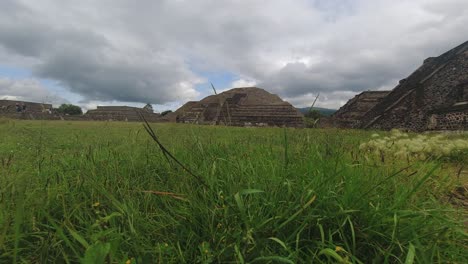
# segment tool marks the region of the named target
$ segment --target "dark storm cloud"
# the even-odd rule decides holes
[[[47,63],[39,65],[36,69],[37,75],[59,80],[67,87],[73,87],[73,91],[83,94],[90,98],[103,101],[112,100],[131,102],[141,102],[162,103],[177,100],[179,85],[176,81],[179,79],[190,78],[191,73],[177,67],[174,67],[172,62],[165,62],[164,59],[149,59],[140,55],[137,65],[122,58],[117,54],[101,52],[93,50],[72,49],[70,48],[63,52],[56,52],[47,58]],[[136,55],[131,58],[135,59]]]
[[[387,59],[380,61],[371,61],[361,58],[340,58],[346,61],[342,61],[338,58],[332,62],[325,62],[312,66],[308,66],[303,62],[289,63],[273,74],[267,80],[260,82],[260,86],[268,87],[277,93],[284,94],[290,97],[299,96],[309,93],[321,93],[335,91],[350,91],[357,92],[367,90],[376,89],[384,85],[390,85],[397,80],[402,78],[411,71],[410,62],[403,63],[403,60],[398,62]]]
[[[82,20],[84,24],[72,25],[59,25],[48,22],[46,16],[40,16],[34,8],[10,4],[8,13],[0,12],[0,45],[13,54],[34,58],[36,62],[31,67],[35,76],[43,78],[56,80],[65,87],[89,100],[164,103],[193,97],[196,93],[192,85],[198,81],[198,77],[188,70],[182,59],[165,54],[160,51],[145,47],[133,47],[127,43],[124,35],[121,44],[111,37],[120,38],[108,32],[101,32],[86,26],[86,19]]]
[[[395,1],[391,4],[385,5],[383,1],[376,1],[378,5],[361,1],[361,6],[352,14],[346,15],[335,23],[324,25],[323,30],[318,30],[326,40],[310,46],[304,45],[301,52],[304,57],[313,56],[309,63],[298,60],[286,63],[283,67],[264,78],[259,80],[260,85],[267,87],[298,102],[307,95],[311,93],[320,93],[331,100],[338,99],[338,94],[346,95],[350,92],[359,92],[365,90],[390,89],[396,86],[399,79],[405,78],[421,65],[424,59],[430,56],[437,56],[451,48],[467,40],[468,35],[462,33],[468,21],[468,1],[415,1],[411,2]],[[314,59],[314,54],[320,55]]]
[[[24,56],[39,57],[56,51],[60,51],[72,47],[79,47],[83,49],[99,49],[108,44],[104,37],[98,35],[90,31],[72,29],[64,29],[60,30],[51,28],[47,25],[31,23],[32,24],[20,24],[13,21],[7,23],[2,22],[0,25],[0,41],[6,49]]]
[[[398,80],[406,77],[429,56],[436,56],[466,40],[466,26],[468,22],[468,0],[418,0],[410,1],[370,0],[342,1],[302,0],[289,1],[271,0],[236,1],[232,0],[162,1],[97,1],[85,0],[73,3],[53,0],[33,1],[6,1],[0,2],[0,46],[17,56],[21,55],[32,60],[30,68],[37,77],[54,79],[73,92],[80,94],[87,100],[109,100],[162,103],[192,98],[197,95],[194,85],[208,81],[194,72],[228,72],[240,77],[234,83],[256,83],[260,86],[302,104],[303,99],[320,92],[331,102],[342,102],[343,97],[363,90],[394,87]]]

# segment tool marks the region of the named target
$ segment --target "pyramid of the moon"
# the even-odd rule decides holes
[[[377,102],[370,110],[356,111],[352,106],[359,102],[360,96],[352,99],[341,109],[335,115],[335,120],[354,120],[348,123],[357,128],[384,129],[391,129],[395,128],[415,131],[436,130],[468,130],[468,41],[439,56],[427,58],[421,66],[407,78],[401,80],[395,88],[382,98],[376,98]]]
[[[289,103],[283,100],[278,96],[256,87],[245,87],[243,88],[235,88],[216,95],[209,96],[199,101],[192,101],[188,102],[169,116],[172,121],[183,123],[206,124],[218,124],[238,126],[279,126],[298,127],[303,126],[303,115]]]

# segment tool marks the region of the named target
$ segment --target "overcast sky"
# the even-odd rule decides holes
[[[7,98],[55,103],[72,102],[87,108],[108,104],[142,105],[147,102],[154,104],[156,110],[173,109],[188,100],[199,99],[212,92],[209,82],[213,83],[219,90],[234,87],[255,85],[278,94],[296,106],[309,106],[317,93],[321,94],[317,106],[337,108],[358,92],[366,90],[390,89],[422,64],[426,57],[438,55],[468,40],[468,0],[178,0],[83,0],[79,1],[57,0],[0,0],[0,99]]]

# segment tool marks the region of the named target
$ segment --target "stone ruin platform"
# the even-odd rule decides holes
[[[36,120],[36,119],[41,120],[52,120],[56,118],[53,112],[53,106],[50,104],[23,101],[11,100],[0,100],[0,116],[7,118],[15,119]],[[17,112],[16,107],[17,104],[22,107],[24,105],[26,110]]]
[[[97,109],[90,110],[83,116],[85,120],[102,121],[118,121],[137,122],[142,121],[139,114],[140,112],[148,122],[155,122],[159,121],[160,114],[153,113],[143,108],[124,106],[97,106]]]
[[[16,108],[17,104],[21,106],[24,105],[27,109],[23,112],[30,113],[44,113],[51,112],[53,108],[51,104],[46,104],[31,102],[22,101],[10,100],[0,100],[0,114],[13,114],[17,113]]]

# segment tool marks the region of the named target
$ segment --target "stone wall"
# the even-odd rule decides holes
[[[359,126],[359,120],[349,119],[342,119],[331,117],[322,117],[318,120],[317,125],[317,127],[322,128],[354,128]]]
[[[451,107],[444,109],[440,109],[436,111],[429,113],[428,123],[427,126],[428,130],[468,130],[468,101],[466,102],[458,103]]]
[[[56,114],[44,113],[37,113],[25,112],[23,113],[5,113],[0,115],[0,117],[8,118],[10,119],[31,120],[64,120],[67,118]]]
[[[468,111],[464,112],[458,111],[460,112],[453,112],[442,114],[434,114],[430,116],[429,120],[428,129],[431,130],[467,130],[468,124]]]

